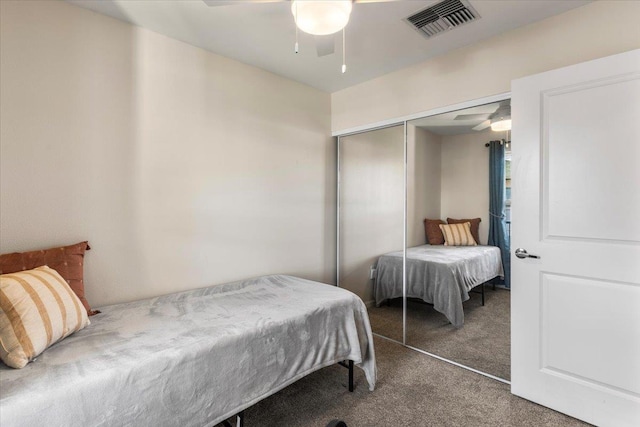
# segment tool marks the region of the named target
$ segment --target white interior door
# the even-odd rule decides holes
[[[512,178],[513,198],[512,219],[512,393],[594,424],[605,426],[640,426],[640,49],[516,80],[512,84]],[[541,258],[518,258],[513,255],[517,247]]]

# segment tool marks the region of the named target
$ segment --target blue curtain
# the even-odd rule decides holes
[[[505,146],[503,141],[492,141],[489,143],[490,155],[489,161],[490,165],[489,183],[490,189],[489,193],[490,199],[489,234],[488,241],[489,245],[500,247],[504,271],[504,285],[510,289],[510,245],[509,236],[507,232],[505,210]]]

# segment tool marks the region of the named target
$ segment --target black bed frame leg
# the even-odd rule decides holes
[[[482,294],[482,306],[486,305],[485,304],[485,283],[483,282],[481,286]]]
[[[353,392],[354,390],[354,362],[351,360],[348,361],[349,377],[349,392]]]
[[[342,360],[338,362],[338,364],[346,368],[348,368],[348,386],[349,392],[353,392],[354,390],[354,362],[351,360]]]

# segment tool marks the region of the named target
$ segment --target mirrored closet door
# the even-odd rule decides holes
[[[338,285],[355,293],[367,304],[373,332],[403,342],[403,320],[402,267],[404,238],[405,162],[404,125],[399,125],[340,137],[338,141]]]
[[[407,175],[406,344],[416,348],[506,380],[510,379],[510,293],[499,278],[503,273],[501,251],[497,246],[488,246],[491,218],[506,223],[504,209],[490,207],[490,152],[509,137],[505,131],[492,131],[491,124],[510,117],[508,100],[428,117],[407,122]]]

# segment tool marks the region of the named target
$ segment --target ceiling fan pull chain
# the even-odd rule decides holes
[[[299,52],[298,35],[298,30],[297,19],[298,21],[297,10],[298,6],[297,3],[294,4],[295,8],[295,43],[294,50],[296,54]]]
[[[342,73],[344,74],[346,71],[346,63],[345,56],[346,58],[345,45],[345,30],[343,27],[342,32],[342,60],[343,58],[342,65]]]

